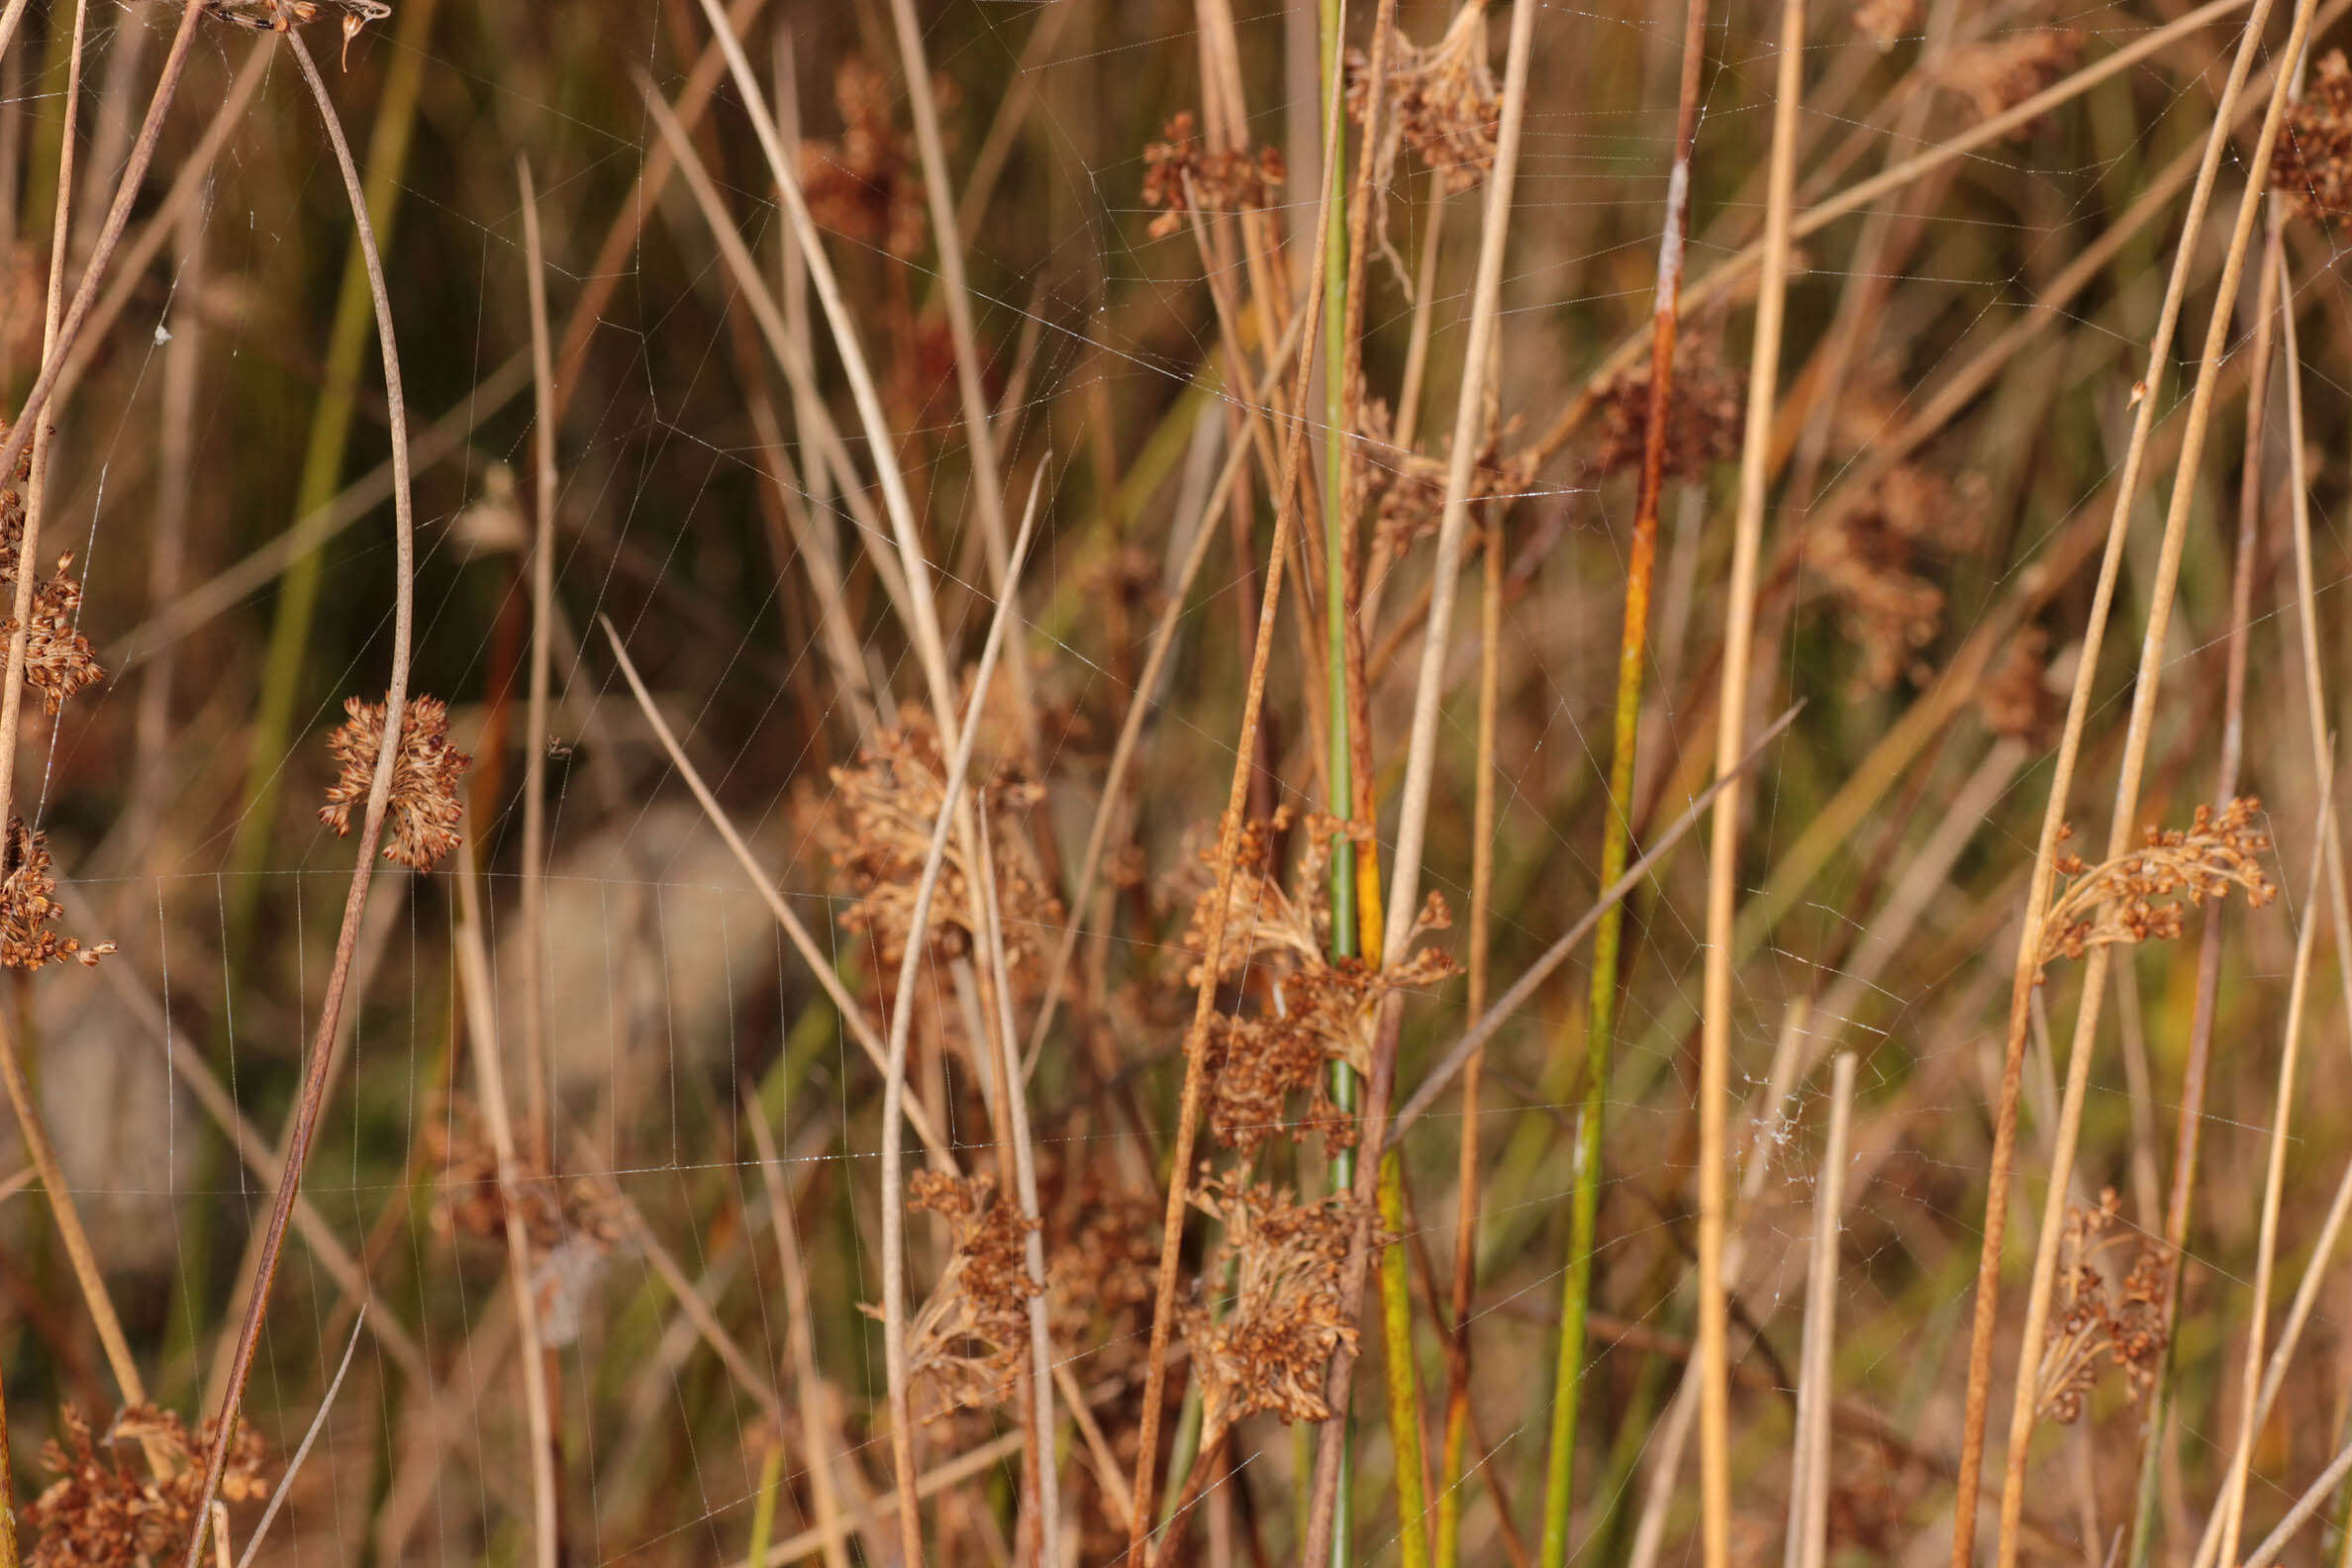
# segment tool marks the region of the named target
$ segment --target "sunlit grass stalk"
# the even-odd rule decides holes
[[[1706,0],[1691,0],[1686,13],[1676,149],[1669,181],[1652,318],[1651,366],[1643,459],[1626,561],[1610,778],[1599,881],[1606,889],[1623,873],[1628,851],[1632,787],[1647,655],[1646,639],[1671,395],[1688,208],[1691,152],[1696,133],[1706,21]],[[1556,1353],[1538,1561],[1542,1568],[1558,1568],[1567,1558],[1577,1423],[1601,1179],[1604,1121],[1613,1051],[1623,907],[1606,910],[1595,932],[1587,1022],[1585,1096],[1576,1124],[1569,1252],[1562,1290],[1562,1315]]]

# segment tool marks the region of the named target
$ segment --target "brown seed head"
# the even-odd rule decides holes
[[[2301,215],[2324,223],[2352,209],[2352,70],[2342,49],[2334,49],[2315,61],[2304,96],[2290,108],[2276,145],[2271,171],[2272,188],[2284,194]]]
[[[462,810],[456,786],[473,759],[449,744],[447,709],[438,698],[416,694],[406,704],[387,807],[384,858],[422,872],[430,870],[460,841],[456,829]],[[329,790],[319,818],[343,836],[348,833],[353,806],[365,807],[383,744],[385,703],[345,698],[346,721],[330,737],[329,748],[339,765],[339,776]]]
[[[45,1445],[42,1465],[56,1478],[24,1513],[24,1523],[39,1537],[29,1558],[33,1568],[140,1568],[178,1560],[184,1553],[197,1517],[205,1476],[204,1458],[217,1434],[217,1421],[206,1421],[192,1443],[182,1416],[146,1407],[126,1409],[103,1436],[94,1435],[84,1417],[69,1407],[62,1413],[61,1434]],[[240,1421],[219,1495],[233,1506],[267,1497],[269,1486],[262,1473],[264,1454],[259,1434]]]
[[[79,940],[51,929],[61,910],[53,898],[55,882],[45,833],[31,831],[20,817],[10,817],[4,854],[5,877],[0,879],[0,965],[30,971],[69,957],[93,968],[101,957],[116,950],[114,942],[103,942],[84,950]]]
[[[2147,830],[2144,845],[2093,868],[2071,853],[2058,859],[2057,872],[2070,879],[2051,906],[2041,926],[2041,965],[2061,956],[2078,959],[2094,946],[2172,938],[2181,934],[2185,902],[2221,899],[2233,886],[2243,890],[2250,905],[2260,908],[2276,894],[2259,858],[2271,848],[2271,841],[2255,825],[2261,812],[2258,798],[2240,796],[2219,812],[2201,804],[2189,830]]]

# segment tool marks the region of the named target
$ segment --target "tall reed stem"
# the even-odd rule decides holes
[[[1707,11],[1706,0],[1689,0],[1685,19],[1675,153],[1669,177],[1652,315],[1651,359],[1643,458],[1626,560],[1611,767],[1599,882],[1605,888],[1623,874],[1631,832],[1631,799],[1647,653],[1646,638],[1671,401],[1693,148],[1697,129]],[[1595,934],[1586,1029],[1585,1095],[1577,1121],[1568,1261],[1564,1271],[1538,1557],[1539,1568],[1561,1568],[1567,1557],[1578,1418],[1599,1200],[1608,1084],[1613,1060],[1622,918],[1621,904],[1605,911]]]

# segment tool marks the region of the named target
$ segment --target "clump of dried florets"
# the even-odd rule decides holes
[[[447,706],[434,697],[418,695],[407,699],[387,806],[384,858],[426,872],[457,845],[461,807],[456,784],[473,759],[449,744]],[[328,744],[340,770],[319,816],[342,836],[349,832],[353,806],[365,808],[382,748],[386,704],[345,698],[346,721],[331,736]]]
[[[44,1445],[43,1465],[57,1478],[24,1511],[24,1523],[39,1537],[29,1559],[34,1568],[140,1568],[178,1561],[185,1554],[203,1493],[206,1455],[217,1434],[217,1421],[206,1421],[192,1444],[180,1414],[132,1406],[100,1437],[71,1407],[62,1412],[62,1434]],[[220,1488],[221,1500],[235,1505],[264,1498],[270,1489],[262,1474],[264,1453],[259,1435],[241,1420]]]
[[[1146,144],[1143,155],[1145,167],[1142,191],[1144,206],[1161,210],[1148,229],[1149,237],[1160,240],[1176,233],[1185,224],[1185,213],[1196,208],[1205,213],[1265,207],[1287,176],[1282,154],[1270,146],[1252,153],[1244,147],[1211,151],[1199,135],[1197,117],[1190,111],[1181,111],[1167,123],[1162,140]]]
[[[1320,1131],[1328,1143],[1344,1147],[1354,1141],[1354,1122],[1328,1095],[1327,1070],[1336,1061],[1368,1073],[1379,1005],[1393,991],[1429,988],[1453,972],[1453,961],[1439,949],[1419,946],[1401,965],[1387,970],[1361,958],[1328,958],[1328,904],[1322,896],[1335,836],[1345,835],[1351,853],[1359,830],[1323,816],[1309,817],[1296,896],[1284,890],[1271,859],[1293,817],[1286,807],[1268,822],[1246,824],[1236,839],[1220,978],[1248,977],[1263,990],[1263,1004],[1245,1013],[1221,1009],[1211,1015],[1205,1071],[1211,1095],[1206,1124],[1220,1143],[1251,1154],[1277,1132]],[[1218,893],[1214,881],[1197,901],[1185,945],[1196,955],[1205,952]],[[1443,901],[1432,893],[1416,920],[1409,942],[1451,925]],[[1302,1092],[1310,1099],[1305,1122],[1293,1125],[1286,1114],[1290,1097]],[[1220,868],[1214,844],[1203,855],[1214,877]],[[1197,960],[1188,978],[1196,986],[1202,978]]]
[[[1895,44],[1918,28],[1920,8],[1919,0],[1861,0],[1852,13],[1852,21],[1856,30],[1884,49],[1891,49]]]
[[[30,830],[20,817],[9,818],[0,882],[0,966],[33,971],[70,956],[86,966],[95,966],[100,957],[117,950],[111,941],[84,949],[78,939],[53,931],[52,924],[62,912],[53,898],[56,883],[45,833]]]
[[[1953,50],[1949,59],[1936,70],[1937,82],[1969,100],[1975,121],[1991,120],[2039,93],[2078,65],[2088,36],[2082,30],[2070,28],[2039,28],[2013,33]],[[2038,120],[2021,125],[2010,133],[2013,139],[2026,140],[2038,127]]]
[[[2184,902],[2222,899],[2233,885],[2243,890],[2251,906],[2260,908],[2276,894],[2259,857],[2271,848],[2271,840],[2255,825],[2261,809],[2257,797],[2238,797],[2217,813],[2210,805],[2200,805],[2189,830],[2147,830],[2144,846],[2093,867],[2071,853],[2058,859],[2056,870],[2070,880],[2052,904],[2041,927],[2040,962],[2044,965],[2060,956],[2079,959],[2093,946],[2172,938],[2182,933]]]
[[[1885,691],[1906,675],[1923,681],[1927,672],[1916,656],[1940,632],[1946,595],[1917,569],[1929,553],[1949,554],[1973,544],[1972,492],[1914,464],[1903,463],[1889,469],[1863,501],[1838,513],[1814,535],[1806,565],[1824,580],[1837,602],[1845,631],[1861,651],[1863,662],[1856,684],[1863,691]]]
[[[849,764],[832,769],[833,793],[818,828],[827,849],[857,897],[842,923],[871,941],[879,972],[894,974],[910,939],[914,905],[949,770],[931,719],[912,706],[902,713],[900,726],[877,733]],[[979,787],[991,830],[989,836],[1008,964],[1018,977],[1034,971],[1040,933],[1058,929],[1062,918],[1060,902],[1049,887],[1029,836],[1026,818],[1043,796],[1039,787],[1010,766],[1000,766]],[[950,834],[929,915],[928,939],[934,957],[947,962],[974,950],[970,891],[977,880],[960,834]]]
[[[1688,479],[1703,477],[1709,468],[1737,454],[1742,437],[1745,381],[1724,365],[1711,338],[1697,335],[1687,339],[1675,362],[1663,457],[1665,476]],[[1623,472],[1638,472],[1643,462],[1648,430],[1651,381],[1647,360],[1617,375],[1601,391],[1596,435],[1583,466],[1588,477],[1597,479]]]
[[[2048,684],[2048,634],[2038,627],[2026,627],[2010,642],[2001,658],[1977,689],[1976,700],[1984,724],[1993,734],[2037,748],[2045,747],[2054,737],[2064,707]]]
[[[1205,1452],[1234,1422],[1252,1415],[1273,1414],[1286,1422],[1326,1421],[1331,1413],[1323,1395],[1324,1369],[1334,1350],[1358,1343],[1354,1315],[1341,1300],[1340,1274],[1357,1227],[1368,1217],[1351,1195],[1334,1195],[1313,1204],[1299,1204],[1288,1192],[1259,1184],[1236,1185],[1210,1179],[1193,1193],[1194,1205],[1223,1223],[1224,1233],[1203,1274],[1219,1290],[1230,1276],[1230,1297],[1221,1304],[1195,1303],[1182,1323],[1204,1391],[1202,1446]]]
[[[909,1210],[936,1214],[947,1224],[952,1249],[948,1263],[909,1327],[908,1363],[911,1380],[931,1393],[924,1420],[936,1420],[957,1409],[996,1403],[1010,1392],[1029,1345],[1029,1303],[1037,1290],[1026,1266],[1026,1239],[1032,1225],[997,1194],[993,1176],[963,1178],[927,1170],[910,1177]]]
[[[2275,147],[2271,172],[2272,187],[2287,197],[2300,214],[2321,222],[2352,210],[2352,66],[2341,49],[2334,49],[2315,62],[2303,97],[2290,108]]]
[[[2095,1210],[2071,1206],[2061,1233],[2057,1301],[2045,1331],[2038,1376],[2038,1412],[2043,1418],[2070,1424],[2079,1419],[2104,1362],[2110,1361],[2124,1373],[2127,1397],[2135,1402],[2154,1385],[2166,1351],[2165,1304],[2170,1292],[2172,1257],[2168,1247],[2136,1230],[2107,1234],[2118,1219],[2119,1199],[2109,1187]],[[2110,1284],[2102,1255],[2126,1247],[2134,1248],[2130,1265],[2119,1281]]]
[[[1390,442],[1386,404],[1365,402],[1360,459],[1350,470],[1358,491],[1350,497],[1351,515],[1361,516],[1366,506],[1376,504],[1375,541],[1372,556],[1376,568],[1403,555],[1413,544],[1436,532],[1441,522],[1450,457],[1402,450]],[[1532,481],[1532,470],[1524,460],[1505,449],[1519,427],[1515,419],[1498,428],[1490,423],[1488,438],[1474,459],[1468,500],[1481,520],[1494,509],[1491,503],[1525,494]]]
[[[69,552],[59,556],[54,575],[36,589],[27,633],[23,680],[42,694],[47,714],[55,715],[65,700],[105,677],[91,641],[77,629],[77,614],[82,598],[80,586],[68,574],[74,556]],[[0,636],[13,637],[17,629],[14,616],[0,618]]]
[[[1389,181],[1399,139],[1453,191],[1465,190],[1484,179],[1494,164],[1500,113],[1498,90],[1490,69],[1485,0],[1465,0],[1437,44],[1421,49],[1398,31],[1390,40],[1385,67],[1386,108],[1383,140],[1374,176],[1384,185]],[[1359,126],[1368,119],[1370,60],[1362,50],[1351,50],[1348,57],[1348,107]]]
[[[1049,1327],[1057,1344],[1103,1348],[1116,1363],[1140,1350],[1156,1289],[1162,1211],[1156,1197],[1110,1189],[1090,1173],[1067,1203],[1071,1213],[1047,1230]],[[1099,1323],[1109,1336],[1092,1331]]]
[[[430,1119],[425,1133],[427,1151],[441,1169],[434,1223],[444,1233],[502,1242],[508,1207],[502,1190],[496,1153],[469,1105],[453,1101],[443,1105],[444,1114]],[[513,1205],[535,1251],[547,1253],[569,1242],[583,1240],[608,1253],[624,1239],[627,1225],[614,1191],[602,1179],[583,1173],[552,1175],[527,1150],[517,1150]]]
[[[814,221],[824,228],[904,258],[920,252],[928,236],[928,209],[925,189],[911,141],[892,124],[890,88],[882,73],[862,58],[852,56],[841,61],[834,78],[834,100],[844,128],[837,142],[803,140],[800,151],[800,174],[804,195]]]

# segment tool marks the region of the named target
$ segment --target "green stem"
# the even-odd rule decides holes
[[[1623,903],[1607,909],[1595,930],[1586,1040],[1585,1096],[1577,1122],[1570,1237],[1552,1404],[1539,1565],[1554,1568],[1565,1562],[1593,1256],[1601,1179],[1604,1117],[1613,1050]],[[1646,632],[1655,549],[1655,494],[1639,507],[1627,569],[1609,798],[1599,885],[1608,888],[1624,873],[1630,833],[1628,814],[1646,659]]]
[[[764,1563],[772,1534],[782,1468],[783,1451],[781,1434],[779,1433],[766,1445],[747,1548],[746,1561],[755,1568]]]
[[[1328,799],[1334,817],[1353,815],[1352,753],[1345,671],[1348,605],[1345,540],[1346,240],[1343,191],[1336,184],[1321,218],[1327,235],[1323,277],[1324,380],[1326,684],[1329,711]],[[1330,956],[1336,961],[1359,956],[1356,858],[1352,837],[1336,834],[1330,852]],[[1353,1433],[1351,1416],[1342,1411],[1335,1416],[1348,1424],[1342,1448],[1331,1547],[1331,1568],[1348,1568],[1350,1535]],[[1344,0],[1323,0],[1320,53],[1323,118],[1330,123],[1335,96],[1345,89],[1335,70],[1336,47],[1344,21]],[[1341,1112],[1352,1117],[1358,1108],[1357,1074],[1342,1061],[1330,1067],[1332,1095]],[[1330,1157],[1331,1190],[1350,1192],[1356,1174],[1353,1150],[1340,1150]]]
[[[1380,1259],[1380,1284],[1389,1406],[1402,1562],[1412,1568],[1430,1562],[1417,1372],[1411,1329],[1411,1294],[1406,1247],[1400,1243],[1383,1248]],[[1393,1149],[1383,1157],[1378,1175],[1377,1199],[1382,1227],[1393,1236],[1405,1234],[1402,1173],[1398,1153]]]

